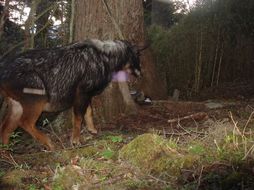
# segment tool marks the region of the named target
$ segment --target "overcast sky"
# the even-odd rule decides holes
[[[196,0],[179,0],[191,5],[193,5]],[[158,0],[158,1],[169,2],[169,1],[172,1],[172,0]],[[175,1],[173,0],[173,1]]]
[[[20,17],[20,15],[18,11],[15,11],[13,14],[13,16],[19,18],[19,19],[14,21],[19,24],[23,24],[24,22],[25,19],[26,21],[29,12],[30,10],[30,8],[26,8],[25,7],[24,12],[27,14],[25,15],[21,18]],[[185,3],[190,5],[191,7],[195,2],[197,0],[179,0],[184,2],[185,2]],[[157,0],[159,1],[168,2],[173,1],[175,0]],[[59,21],[55,21],[54,24],[56,25],[60,24],[60,21],[58,20]],[[54,21],[54,18],[53,19]]]
[[[188,1],[189,1],[190,5],[193,5],[196,0],[185,0],[181,0],[188,3]]]

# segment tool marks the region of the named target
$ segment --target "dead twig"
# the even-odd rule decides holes
[[[13,156],[9,153],[8,155],[3,154],[0,156],[1,158],[0,157],[0,162],[4,162],[9,164],[13,166],[15,168],[20,168],[20,165],[14,160]]]
[[[67,149],[66,148],[64,145],[64,144],[61,139],[56,133],[52,126],[53,125],[49,123],[48,126],[49,124],[50,130],[45,128],[43,130],[47,131],[56,137],[58,141],[59,141],[63,149]]]
[[[126,178],[125,174],[121,174],[113,178],[109,179],[108,180],[103,182],[99,181],[93,183],[93,188],[96,188],[107,185],[111,185],[117,182],[117,181],[121,181],[125,178]]]
[[[166,122],[171,123],[173,123],[182,121],[190,119],[192,119],[196,121],[201,120],[209,118],[208,117],[207,113],[203,112],[198,112],[200,113],[197,113],[186,116],[178,118],[171,119]]]
[[[201,182],[202,175],[204,167],[202,164],[201,170],[199,175],[198,180],[197,188],[196,189],[198,190],[200,186]]]
[[[58,140],[60,142],[63,149],[67,149],[66,148],[64,145],[64,144],[61,139],[56,133],[52,126],[52,124],[49,124],[51,131],[53,134]]]
[[[245,134],[246,129],[254,114],[254,112],[253,110],[249,117],[244,127],[243,134]]]
[[[156,180],[156,181],[164,184],[165,185],[169,185],[170,183],[161,179],[158,178],[151,175],[149,175],[147,176],[154,180]]]
[[[13,166],[14,165],[13,162],[7,161],[9,160],[1,159],[0,158],[0,162],[3,162]]]

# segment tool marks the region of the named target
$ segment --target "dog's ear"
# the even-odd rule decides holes
[[[145,44],[147,45],[141,46],[133,45],[132,47],[135,53],[139,56],[141,55],[142,51],[143,51],[149,47],[150,47],[150,44]]]
[[[150,44],[146,44],[143,46],[138,47],[138,51],[141,52],[150,47]]]

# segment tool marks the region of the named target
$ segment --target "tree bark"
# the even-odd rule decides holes
[[[213,87],[215,78],[215,72],[217,65],[217,60],[218,54],[220,43],[219,39],[220,41],[220,30],[218,30],[218,32],[216,44],[215,56],[214,61],[212,75],[211,81],[211,85],[209,86]]]
[[[200,39],[198,54],[198,58],[195,66],[195,73],[194,88],[194,92],[197,93],[199,92],[200,88],[201,79],[202,63],[202,59],[203,43],[203,35],[202,28],[201,26]]]
[[[72,43],[73,42],[73,38],[75,37],[73,37],[74,31],[74,23],[75,9],[75,0],[71,0],[71,10],[70,17],[69,32],[69,43]]]
[[[1,15],[0,16],[0,40],[1,40],[4,30],[4,26],[5,20],[7,17],[9,9],[10,0],[6,0],[5,3],[4,8]]]
[[[135,44],[140,46],[144,45],[144,39],[143,12],[142,1],[138,0],[131,0],[127,1],[123,0],[76,0],[75,15],[74,42],[90,38],[97,38],[102,40],[115,39],[126,39]],[[127,83],[121,82],[120,84],[112,83],[99,98],[96,98],[96,102],[100,104],[103,109],[100,111],[96,110],[97,112],[104,121],[111,121],[121,113],[130,114],[137,114],[137,108],[130,96]]]
[[[141,0],[131,0],[127,1],[123,0],[76,0],[75,15],[74,42],[90,38],[97,38],[102,40],[113,39],[126,39],[139,46],[143,46],[145,42],[144,20],[143,15],[143,5]],[[103,111],[105,120],[109,121],[121,113],[129,114],[137,112],[136,106],[130,96],[127,83],[121,83],[120,86],[110,85],[106,90],[101,97],[102,103],[105,110]],[[166,90],[163,91],[161,85],[157,83],[158,79],[156,71],[154,67],[150,50],[145,50],[141,56],[142,68],[144,77],[138,84],[139,90],[144,91],[147,95],[158,99],[166,95]],[[113,91],[122,97],[116,101],[109,100],[114,97],[112,93]],[[112,88],[118,88],[116,90]],[[110,101],[107,103],[104,101]]]
[[[47,25],[50,13],[50,11],[43,12],[46,10],[51,6],[51,4],[49,0],[39,1],[37,8],[36,6],[36,17],[41,16],[35,21],[36,25],[36,29],[37,33],[39,30],[40,32],[35,38],[36,43],[37,47],[42,48],[46,48],[47,46],[47,42],[48,26],[45,25]],[[39,15],[43,13],[43,15]]]
[[[218,66],[217,76],[216,85],[217,87],[219,84],[219,82],[221,70],[221,66],[224,53],[224,45],[222,42],[222,45],[220,55]]]
[[[25,39],[24,48],[26,49],[30,49],[34,48],[34,44],[35,30],[35,16],[37,7],[40,2],[40,0],[33,0],[31,4],[31,9],[29,13],[28,17],[25,23]]]

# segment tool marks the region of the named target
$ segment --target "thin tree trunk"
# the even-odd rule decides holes
[[[1,40],[4,30],[4,25],[6,18],[7,12],[8,14],[9,8],[10,0],[5,0],[4,10],[3,11],[2,15],[0,15],[0,40]]]
[[[50,13],[50,11],[52,8],[51,4],[49,0],[44,0],[39,2],[37,7],[36,8],[36,18],[33,19],[36,24],[36,33],[39,33],[37,34],[36,35],[35,40],[37,47],[43,48],[47,47],[47,43],[48,25],[48,21]]]
[[[72,43],[73,41],[74,28],[74,24],[75,10],[75,0],[71,0],[71,15],[70,19],[69,32],[69,43]]]
[[[211,84],[211,88],[213,86],[215,78],[215,72],[217,64],[218,53],[220,44],[219,40],[220,38],[220,29],[218,32],[216,44],[216,48],[214,61],[212,75]]]
[[[217,85],[218,87],[220,75],[221,70],[221,66],[224,53],[224,45],[222,44],[220,56],[218,68],[217,75],[216,87]]]
[[[29,14],[29,15],[25,23],[25,39],[24,48],[26,49],[30,49],[34,47],[35,28],[35,22],[36,18],[35,16],[37,7],[40,1],[41,0],[33,0],[31,4],[31,8]]]
[[[201,77],[202,65],[202,59],[203,43],[203,33],[201,28],[200,39],[200,43],[198,53],[198,59],[196,63],[195,70],[195,75],[194,90],[195,93],[198,93],[200,89],[200,81]]]
[[[203,33],[201,28],[200,44],[199,59],[198,75],[198,76],[197,80],[198,78],[197,86],[198,84],[197,88],[197,92],[199,92],[200,88],[201,74],[202,69],[203,65],[202,59],[203,45]]]

